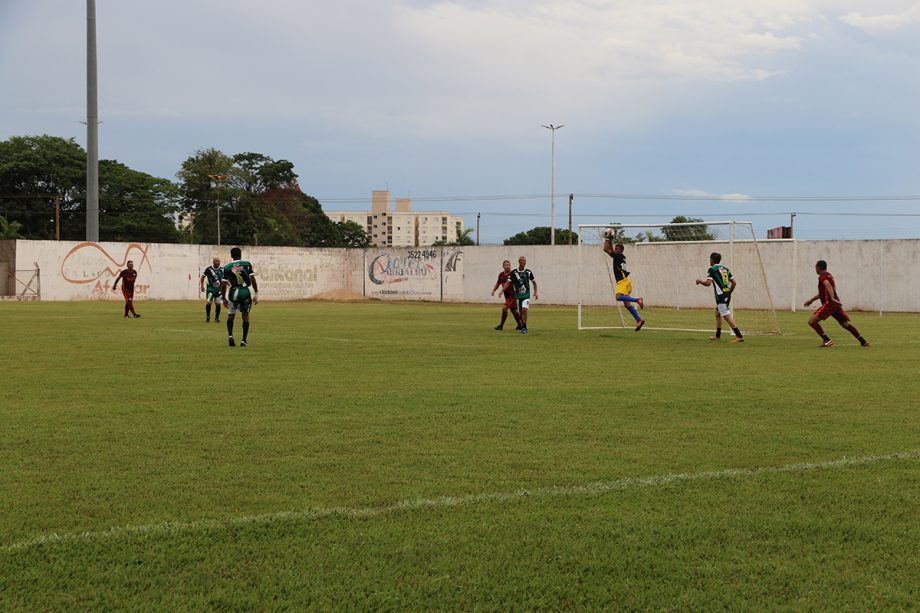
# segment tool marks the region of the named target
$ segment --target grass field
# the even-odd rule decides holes
[[[874,344],[866,351],[832,321],[827,327],[838,345],[822,350],[803,313],[779,315],[785,337],[754,337],[742,345],[708,342],[705,335],[648,331],[576,332],[573,308],[536,306],[528,335],[496,330],[498,307],[391,303],[268,303],[255,308],[249,348],[227,348],[224,324],[205,324],[200,303],[139,303],[140,320],[122,320],[118,303],[0,304],[4,334],[0,421],[0,609],[701,609],[916,609],[920,600],[920,316],[853,314],[854,322]]]

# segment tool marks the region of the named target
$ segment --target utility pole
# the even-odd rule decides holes
[[[207,174],[209,180],[213,180],[216,186],[215,195],[217,222],[217,245],[221,246],[221,229],[220,216],[219,193],[220,182],[226,178],[226,175],[220,174]]]
[[[87,172],[86,195],[86,241],[98,242],[99,238],[98,138],[98,114],[96,48],[96,21],[95,0],[87,0]]]
[[[476,245],[479,246],[480,244],[480,221],[481,213],[477,212],[476,233]]]
[[[551,245],[555,245],[555,131],[564,127],[564,125],[557,125],[550,124],[541,126],[552,131],[551,159],[551,218],[550,233]]]
[[[790,214],[790,234],[789,238],[794,238],[794,220],[796,216],[796,212],[795,214],[794,212]]]
[[[61,196],[58,194],[54,196],[55,212],[55,232],[56,240],[60,242],[60,214]]]
[[[568,210],[568,244],[571,246],[573,243],[572,228],[572,211],[574,194],[570,192],[568,202],[569,203]]]

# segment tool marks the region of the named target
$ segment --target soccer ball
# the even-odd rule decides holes
[[[605,239],[609,239],[608,240],[613,238],[615,234],[615,229],[611,227],[609,227],[604,230],[604,235]]]

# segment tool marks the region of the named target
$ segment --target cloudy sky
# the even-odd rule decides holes
[[[455,0],[249,0],[97,0],[100,154],[154,175],[172,178],[185,158],[202,148],[216,147],[229,154],[250,150],[293,162],[304,191],[319,198],[327,210],[367,208],[372,189],[389,189],[394,196],[412,197],[417,209],[445,209],[464,214],[470,227],[482,212],[482,242],[496,242],[520,230],[549,223],[551,135],[541,124],[565,124],[556,137],[557,226],[565,225],[566,193],[575,192],[576,223],[657,221],[678,214],[754,220],[761,229],[788,222],[789,211],[799,211],[795,227],[800,238],[920,236],[920,217],[886,217],[879,214],[920,212],[920,201],[800,202],[758,200],[764,197],[919,196],[920,187],[920,2],[912,0]],[[85,2],[74,0],[0,0],[0,137],[43,133],[74,138],[85,147]],[[604,197],[635,194],[689,198],[683,201]],[[872,217],[816,215],[831,213],[877,213]],[[531,198],[488,200],[485,196],[526,196]]]

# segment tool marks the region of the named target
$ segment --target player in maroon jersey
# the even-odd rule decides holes
[[[509,311],[510,310],[517,323],[516,331],[522,328],[521,319],[517,309],[517,302],[515,298],[513,286],[510,281],[511,268],[511,264],[509,260],[503,261],[503,270],[499,273],[497,281],[492,290],[493,297],[496,290],[501,288],[503,293],[504,301],[502,309],[501,321],[499,325],[495,327],[495,330],[502,330]]]
[[[837,293],[834,277],[827,270],[827,262],[820,259],[815,266],[816,272],[819,276],[818,289],[818,294],[804,303],[806,308],[816,300],[821,300],[821,307],[809,318],[808,323],[819,335],[823,340],[821,347],[829,347],[833,345],[833,341],[826,335],[820,322],[832,316],[840,325],[851,333],[860,343],[862,347],[868,348],[870,345],[850,322],[849,318],[844,309]]]
[[[135,319],[141,317],[136,312],[133,305],[134,286],[137,276],[137,272],[134,268],[133,261],[129,260],[126,265],[126,269],[119,272],[113,285],[112,292],[116,291],[119,281],[122,281],[122,291],[125,302],[124,317],[129,318],[129,311]]]

